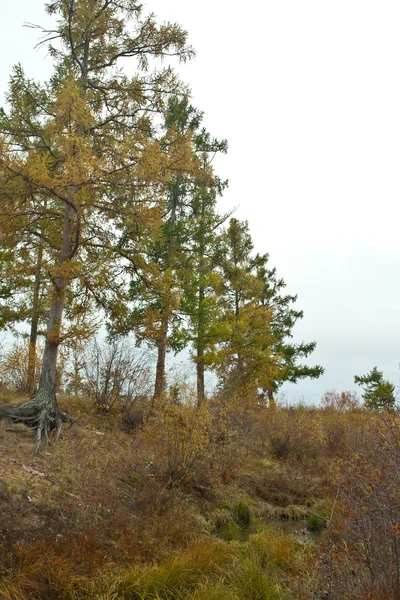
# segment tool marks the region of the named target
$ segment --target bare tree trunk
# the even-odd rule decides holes
[[[57,429],[57,439],[63,422],[71,423],[73,419],[59,410],[56,397],[56,373],[57,357],[64,306],[65,294],[68,278],[63,270],[66,261],[70,260],[75,253],[78,246],[79,229],[76,220],[77,212],[71,202],[66,205],[65,212],[61,245],[58,262],[59,273],[53,282],[54,286],[50,312],[46,335],[46,341],[38,391],[25,403],[15,406],[0,406],[0,418],[8,417],[12,422],[21,422],[35,429],[37,433],[37,441],[34,454],[39,451],[43,432],[49,444],[49,435],[52,430]]]
[[[201,282],[199,288],[198,317],[197,350],[196,362],[197,378],[197,406],[200,407],[204,400],[205,396],[205,376],[204,353],[205,342],[204,341],[204,330],[205,324],[204,322],[203,305],[205,293],[204,286]],[[201,260],[199,269],[201,278],[204,267],[204,261]]]
[[[165,366],[166,358],[167,342],[169,319],[168,311],[164,309],[161,327],[161,332],[157,347],[158,351],[157,358],[155,385],[153,402],[160,399],[165,389],[166,382],[165,379]]]
[[[75,223],[76,212],[72,205],[67,204],[65,211],[64,223],[61,247],[59,257],[59,274],[55,279],[49,318],[46,335],[46,340],[39,386],[39,392],[44,391],[55,396],[56,382],[56,368],[58,348],[60,341],[60,335],[65,297],[65,293],[68,281],[67,276],[63,271],[64,264],[73,257],[75,250]]]
[[[34,285],[32,308],[32,313],[30,335],[28,361],[27,388],[30,395],[34,394],[35,386],[36,364],[37,335],[40,309],[39,303],[39,299],[41,283],[41,276],[43,256],[43,243],[40,239],[38,250],[37,261]]]
[[[157,360],[155,384],[153,403],[160,399],[165,389],[166,381],[165,372],[165,368],[169,323],[171,315],[171,293],[172,285],[170,280],[168,283],[168,289],[164,291],[163,299],[161,325],[161,330],[157,345]],[[167,237],[168,248],[166,270],[166,281],[172,274],[172,266],[175,247],[175,231]],[[179,200],[179,186],[177,183],[173,190],[171,214],[169,220],[169,224],[173,229],[176,223],[177,218],[176,213]]]
[[[244,368],[242,355],[240,351],[240,347],[237,350],[237,381],[241,381]],[[239,293],[236,289],[235,294],[235,318],[236,324],[237,326],[239,320],[240,314],[240,302]]]
[[[267,392],[268,398],[268,406],[271,408],[275,408],[276,406],[276,402],[274,397],[273,392],[271,388],[268,388]]]
[[[205,339],[205,316],[204,311],[205,289],[204,281],[205,271],[205,204],[202,200],[200,211],[199,236],[199,246],[198,250],[199,254],[198,267],[199,278],[198,297],[198,321],[196,357],[197,385],[197,407],[200,407],[204,400],[205,396],[205,368],[204,361]],[[204,162],[204,167],[207,165]]]
[[[204,354],[204,340],[201,336],[198,340],[197,349],[197,407],[200,407],[204,401],[205,397],[205,377]]]

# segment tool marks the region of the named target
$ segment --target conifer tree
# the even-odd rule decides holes
[[[363,398],[366,407],[370,409],[378,410],[394,408],[396,400],[394,392],[395,392],[395,386],[389,381],[384,379],[383,372],[374,367],[367,375],[354,377],[355,383],[364,386]]]
[[[3,227],[0,231],[0,244],[3,250],[2,254],[3,260],[0,259],[0,269],[4,302],[0,304],[0,326],[11,328],[15,323],[27,321],[30,327],[29,340],[29,354],[27,372],[26,390],[33,394],[35,384],[36,352],[39,325],[44,323],[47,316],[47,303],[42,301],[46,294],[44,273],[46,266],[46,258],[44,254],[44,243],[42,238],[33,235],[25,236],[17,244],[13,231]]]
[[[220,282],[220,275],[216,269],[216,258],[219,240],[219,229],[232,213],[222,215],[217,212],[217,199],[223,192],[227,185],[227,181],[223,181],[213,172],[212,161],[216,153],[227,153],[227,141],[211,137],[204,127],[200,128],[203,114],[189,106],[189,110],[196,111],[198,123],[194,129],[194,150],[199,159],[199,167],[193,180],[189,200],[189,215],[191,234],[189,249],[190,257],[190,274],[184,286],[182,302],[182,311],[187,321],[186,329],[187,337],[191,341],[193,349],[192,355],[196,366],[197,402],[199,407],[205,398],[205,372],[207,365],[207,351],[217,343],[218,332],[215,326],[218,317],[217,296],[217,289]]]
[[[162,219],[158,235],[148,238],[154,240],[148,252],[147,259],[151,266],[146,277],[133,273],[131,284],[131,299],[133,303],[124,331],[134,330],[138,344],[145,341],[155,346],[157,353],[154,399],[160,398],[166,386],[165,373],[166,354],[169,349],[177,352],[191,342],[195,345],[197,355],[195,359],[198,376],[199,396],[204,397],[204,339],[206,324],[206,281],[209,276],[209,262],[212,252],[211,247],[216,239],[216,229],[224,219],[217,215],[215,208],[217,194],[222,192],[225,185],[214,175],[209,157],[226,150],[226,142],[213,139],[201,126],[203,114],[192,106],[187,98],[171,97],[165,117],[165,130],[175,146],[187,151],[187,160],[181,169],[176,168],[180,161],[173,168],[172,175],[164,194]]]
[[[161,218],[151,235],[147,235],[147,272],[143,269],[131,271],[130,296],[132,306],[123,328],[123,332],[134,331],[138,343],[145,341],[156,348],[157,356],[154,391],[154,401],[162,396],[166,385],[165,374],[166,353],[170,349],[178,352],[188,342],[184,333],[181,305],[184,285],[190,266],[189,246],[192,233],[192,225],[190,221],[189,204],[190,191],[193,186],[193,180],[198,169],[198,161],[194,148],[193,130],[197,127],[198,115],[188,104],[188,99],[175,97],[170,98],[164,119],[165,138],[175,159],[171,160],[170,177],[162,193]],[[111,329],[117,330],[115,323]]]
[[[296,300],[296,296],[281,295],[281,291],[285,286],[285,281],[276,277],[276,269],[268,269],[268,255],[253,254],[253,244],[247,222],[231,219],[229,226],[222,236],[219,263],[223,274],[224,284],[221,290],[221,301],[224,307],[223,316],[218,320],[221,331],[221,342],[210,357],[219,375],[221,384],[228,392],[242,387],[266,394],[269,401],[273,402],[274,394],[284,381],[294,382],[303,377],[318,377],[324,372],[321,366],[310,367],[302,364],[298,364],[298,360],[309,355],[315,348],[315,342],[295,344],[291,342],[293,328],[296,322],[304,314],[291,306]]]
[[[304,317],[304,312],[292,306],[297,302],[297,295],[284,294],[283,291],[286,286],[285,280],[278,278],[276,268],[268,269],[269,255],[257,255],[255,259],[255,273],[258,280],[262,282],[262,289],[259,300],[262,306],[271,308],[272,315],[270,324],[274,341],[273,346],[273,354],[280,367],[279,373],[263,391],[270,403],[274,402],[275,394],[284,382],[297,383],[300,379],[309,378],[314,379],[320,377],[324,371],[323,367],[319,365],[312,366],[299,362],[312,354],[316,346],[316,342],[293,342],[293,329],[298,321]]]
[[[19,66],[15,69],[9,98],[11,109],[1,114],[0,165],[4,186],[1,191],[2,210],[0,228],[17,241],[23,236],[37,235],[40,229],[54,263],[48,270],[51,286],[49,315],[39,389],[27,402],[17,407],[1,407],[0,414],[31,425],[37,432],[37,452],[43,432],[48,437],[49,431],[72,419],[59,410],[55,394],[57,352],[63,337],[62,324],[68,288],[75,286],[80,288],[84,306],[88,296],[106,309],[110,303],[117,307],[116,297],[123,283],[119,275],[121,268],[113,258],[123,258],[127,225],[134,232],[138,222],[151,218],[153,206],[146,201],[146,187],[163,185],[169,163],[152,124],[151,114],[163,110],[167,94],[179,92],[179,82],[170,67],[149,73],[149,59],[173,55],[184,61],[194,53],[186,43],[186,33],[174,24],[157,25],[153,16],[142,18],[140,5],[132,0],[57,0],[46,5],[49,13],[58,19],[54,30],[43,31],[55,63],[55,72],[50,82],[42,87],[28,80]],[[133,58],[136,74],[129,78],[119,67],[123,58]]]
[[[271,350],[273,342],[271,324],[272,313],[270,308],[260,305],[259,300],[262,285],[254,273],[253,243],[248,228],[248,224],[232,217],[227,228],[221,237],[219,262],[223,277],[220,302],[223,306],[223,313],[219,321],[221,333],[221,342],[216,348],[213,359],[221,384],[228,393],[238,389],[251,388],[256,390],[271,381],[276,375],[279,366],[273,361]]]
[[[7,274],[12,254],[1,247],[0,252],[0,329],[6,328],[12,318],[11,317],[12,311],[10,304],[13,298],[12,290],[8,280]]]

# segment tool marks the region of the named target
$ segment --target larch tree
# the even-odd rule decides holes
[[[1,247],[0,256],[0,328],[10,330],[13,328],[14,324],[25,320],[29,314],[29,297],[32,286],[32,281],[29,275],[30,269],[25,260],[21,257],[20,248],[9,248],[0,240]]]
[[[221,331],[221,342],[211,358],[219,375],[221,384],[225,390],[231,391],[242,387],[265,394],[270,402],[274,402],[274,394],[284,381],[294,382],[303,377],[319,377],[323,372],[323,367],[299,364],[299,360],[309,355],[315,348],[315,342],[294,344],[291,340],[293,334],[292,330],[297,320],[304,314],[291,306],[296,300],[296,296],[281,295],[281,291],[285,286],[283,279],[277,279],[276,269],[268,269],[268,255],[253,254],[253,244],[247,222],[231,219],[229,226],[221,237],[219,264],[223,274],[224,283],[221,290],[221,301],[224,305],[223,316],[218,320]]]
[[[145,342],[156,349],[157,356],[153,400],[160,400],[166,386],[166,355],[169,350],[178,351],[183,348],[187,341],[184,332],[181,305],[184,284],[189,268],[189,260],[188,249],[192,232],[188,208],[188,196],[194,176],[198,169],[198,160],[193,148],[193,130],[197,116],[183,120],[182,113],[188,105],[187,99],[174,96],[170,99],[165,113],[163,126],[164,130],[163,145],[168,148],[170,176],[159,197],[160,219],[152,231],[147,233],[146,255],[145,268],[132,270],[129,266],[130,277],[130,309],[123,327],[119,331],[125,333],[133,331],[138,344]],[[113,331],[119,330],[115,323],[111,326]]]
[[[316,342],[304,342],[294,343],[293,338],[293,329],[298,321],[304,317],[304,312],[292,306],[297,302],[297,295],[286,294],[282,293],[286,285],[285,281],[277,276],[276,268],[268,268],[269,255],[256,255],[254,265],[256,278],[263,284],[259,298],[260,305],[271,309],[271,320],[270,325],[273,337],[272,353],[280,368],[275,376],[262,391],[271,405],[274,401],[275,395],[284,382],[296,383],[301,379],[308,378],[315,379],[323,375],[324,369],[321,365],[308,365],[301,361],[312,354],[316,346]]]
[[[2,249],[2,260],[0,260],[0,274],[7,301],[1,305],[2,326],[11,326],[18,322],[30,320],[30,365],[27,385],[30,389],[34,373],[33,365],[35,361],[37,330],[40,318],[44,316],[40,306],[41,287],[44,264],[44,243],[40,236],[32,235],[23,235],[26,219],[20,214],[19,223],[21,234],[18,239],[4,226],[0,231],[0,245]],[[13,127],[13,135],[21,124],[16,116],[17,111],[29,116],[31,128],[40,128],[38,107],[33,101],[34,96],[39,103],[39,89],[33,82],[28,83],[24,93],[21,89],[20,83],[23,76],[22,69],[17,65],[12,75],[7,99],[11,107],[9,117],[9,127]],[[4,189],[6,182],[6,174],[3,170],[3,178],[0,184]],[[5,113],[0,108],[0,118],[2,122],[5,117]]]
[[[204,395],[204,352],[208,313],[207,305],[210,282],[210,267],[217,228],[226,217],[219,217],[215,208],[217,195],[221,193],[225,186],[214,174],[211,164],[212,157],[218,152],[226,152],[226,142],[213,139],[201,125],[203,114],[190,104],[188,98],[171,97],[165,117],[165,128],[177,159],[173,162],[172,175],[164,192],[162,218],[158,235],[148,238],[151,242],[149,247],[147,264],[153,266],[146,276],[134,274],[131,280],[131,298],[133,305],[126,322],[125,331],[134,331],[138,343],[145,341],[156,348],[157,357],[154,392],[154,400],[160,399],[166,387],[166,357],[168,350],[179,351],[191,342],[195,347],[198,387],[200,402]]]
[[[259,298],[262,286],[254,271],[253,243],[248,228],[248,223],[232,218],[220,238],[218,260],[221,272],[221,287],[219,291],[219,302],[222,308],[217,325],[220,332],[220,342],[210,354],[210,359],[218,374],[221,386],[229,393],[235,390],[249,388],[257,390],[276,376],[277,366],[272,359],[271,348],[273,341],[271,323],[272,314],[271,309],[260,305]]]
[[[48,315],[47,304],[44,300],[47,290],[45,284],[45,273],[47,258],[44,252],[44,243],[42,237],[36,237],[32,235],[21,237],[17,244],[13,231],[3,227],[0,231],[0,244],[3,250],[3,257],[7,257],[7,260],[0,260],[0,270],[5,296],[2,297],[4,301],[0,309],[1,317],[1,326],[11,328],[17,323],[26,321],[29,325],[29,343],[26,391],[33,393],[35,385],[35,378],[38,331],[40,325],[44,323]]]
[[[147,187],[165,185],[169,157],[162,147],[153,124],[153,115],[162,111],[168,95],[179,91],[180,84],[170,67],[150,71],[150,61],[172,55],[184,61],[194,53],[186,42],[187,34],[174,24],[157,25],[154,16],[143,18],[140,5],[132,0],[57,0],[46,5],[48,12],[57,18],[55,30],[43,31],[55,63],[55,71],[50,83],[41,87],[27,80],[21,68],[13,74],[19,85],[21,101],[2,113],[0,125],[0,169],[2,178],[0,228],[18,242],[21,236],[37,235],[44,241],[53,260],[47,271],[51,287],[44,353],[38,391],[26,402],[17,406],[1,406],[0,416],[28,424],[37,430],[36,453],[40,446],[42,434],[48,439],[49,432],[72,419],[58,407],[55,391],[58,348],[64,337],[62,326],[68,290],[75,287],[83,309],[89,298],[105,309],[116,309],[118,293],[124,286],[121,264],[128,224],[133,233],[138,223],[152,216],[154,199],[147,203]],[[134,60],[135,74],[128,77],[120,67],[126,57]]]
[[[206,357],[208,349],[215,346],[218,340],[218,333],[215,328],[215,323],[218,317],[218,303],[216,290],[220,281],[220,275],[216,269],[216,255],[218,251],[219,238],[218,233],[221,226],[229,217],[231,213],[222,215],[217,212],[217,200],[227,186],[227,182],[222,180],[215,174],[212,163],[216,153],[227,153],[227,141],[214,138],[201,126],[203,114],[187,103],[181,107],[181,120],[186,121],[190,119],[193,133],[193,147],[198,159],[198,167],[189,190],[187,202],[189,211],[188,218],[190,225],[191,236],[186,251],[189,257],[190,268],[184,283],[181,309],[186,321],[186,336],[192,345],[192,357],[196,366],[197,405],[201,405],[205,397],[205,373],[207,365]]]

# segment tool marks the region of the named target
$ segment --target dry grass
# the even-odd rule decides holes
[[[267,526],[272,519],[298,519],[322,528],[330,515],[336,488],[334,475],[356,455],[365,455],[364,470],[375,460],[370,441],[379,430],[377,417],[357,408],[343,412],[331,407],[319,411],[302,408],[263,409],[255,405],[205,406],[201,414],[189,406],[159,407],[145,426],[128,435],[123,430],[123,414],[116,409],[112,415],[102,416],[84,399],[62,398],[59,404],[85,424],[64,429],[58,443],[42,448],[40,455],[32,458],[32,434],[24,429],[19,433],[5,431],[6,425],[0,425],[0,465],[3,475],[0,484],[0,557],[2,561],[0,600],[76,600],[90,598],[101,600],[134,599],[175,600],[195,599],[266,600],[310,598],[317,586],[308,544]],[[264,530],[246,540],[248,528],[257,520]],[[380,484],[374,474],[373,485]],[[217,533],[226,540],[215,539]]]

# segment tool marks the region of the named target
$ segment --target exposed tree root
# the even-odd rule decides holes
[[[0,405],[0,419],[4,418],[8,418],[11,423],[21,423],[36,431],[36,445],[32,455],[37,455],[41,446],[42,436],[44,435],[48,446],[50,443],[50,435],[52,431],[56,430],[56,440],[58,440],[63,424],[68,422],[71,426],[76,421],[75,419],[59,409],[55,395],[43,390],[39,390],[36,394],[31,397],[28,401],[17,405]]]

